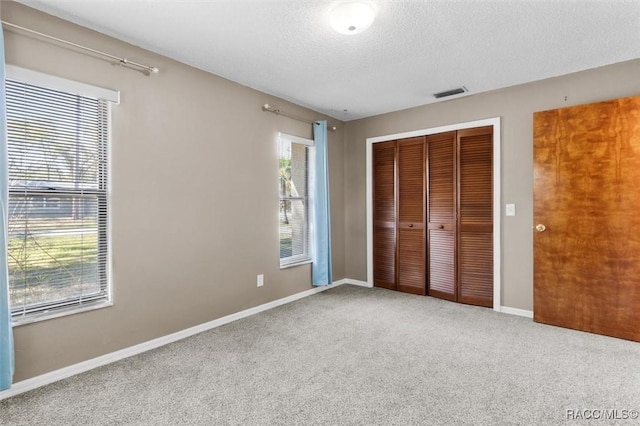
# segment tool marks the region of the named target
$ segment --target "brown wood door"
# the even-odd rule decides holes
[[[458,263],[458,302],[489,307],[493,307],[493,128],[490,126],[457,131],[458,165],[458,239],[457,243]]]
[[[397,236],[397,289],[404,292],[424,295],[426,290],[425,267],[425,207],[425,152],[424,137],[399,140],[397,144],[397,186],[398,194],[397,201],[398,205]]]
[[[374,257],[374,286],[392,289],[396,289],[396,200],[395,180],[396,176],[395,166],[396,141],[385,142],[373,144],[372,150],[373,158],[373,218],[374,224],[373,235]]]
[[[428,200],[427,250],[428,254],[428,295],[454,301],[456,300],[456,188],[455,180],[456,174],[456,132],[451,132],[427,136],[427,140]]]
[[[534,321],[638,341],[640,339],[640,96],[610,101],[534,113],[534,225],[543,225],[538,232],[534,228]]]

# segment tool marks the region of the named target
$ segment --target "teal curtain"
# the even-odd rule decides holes
[[[313,235],[312,282],[314,286],[332,285],[331,240],[331,226],[328,172],[327,121],[318,121],[313,124],[315,155],[315,177],[312,192]]]
[[[0,89],[0,390],[8,389],[11,385],[14,369],[13,337],[9,299],[7,255],[8,187],[8,162],[6,128],[6,103],[5,82],[4,43],[2,27],[0,25],[0,76],[1,80]]]

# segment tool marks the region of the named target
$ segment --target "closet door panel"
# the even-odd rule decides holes
[[[421,295],[425,295],[425,273],[424,240],[422,230],[408,229],[400,229],[398,232],[398,266],[397,289],[404,292],[412,293]]]
[[[428,295],[454,301],[456,300],[454,276],[455,278],[455,239],[454,232],[449,231],[429,230],[429,288]]]
[[[396,231],[395,228],[378,228],[375,233],[374,262],[374,285],[380,287],[391,289],[395,289],[395,270],[396,272],[395,259]]]
[[[493,306],[493,144],[492,127],[475,128],[457,131],[458,147],[458,204],[459,208],[458,221],[458,302],[490,307]]]
[[[493,306],[493,260],[492,256],[493,244],[493,237],[491,233],[475,233],[465,232],[460,234],[459,245],[458,251],[459,255],[458,266],[459,264],[459,301],[463,303],[491,307]]]
[[[427,137],[428,203],[428,224],[427,228],[428,272],[429,282],[428,291],[429,295],[450,300],[456,300],[456,242],[455,219],[456,215],[455,154],[455,132],[448,132]]]
[[[374,230],[373,234],[374,256],[374,285],[381,288],[396,289],[396,210],[395,167],[396,141],[373,144],[373,210]]]
[[[425,294],[426,283],[425,274],[425,231],[424,227],[425,209],[425,150],[424,137],[404,139],[397,142],[397,189],[398,193],[397,250],[397,289],[401,291],[418,294]]]

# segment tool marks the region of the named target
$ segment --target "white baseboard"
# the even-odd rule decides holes
[[[373,285],[365,281],[363,281],[352,279],[347,278],[341,281],[345,281],[345,284],[355,285],[358,286],[370,288],[373,288]]]
[[[76,364],[38,376],[16,383],[8,390],[0,391],[0,400],[8,398],[37,388],[87,371],[111,363],[175,342],[194,335],[229,323],[318,293],[342,285],[346,284],[372,288],[372,284],[363,281],[346,278],[337,281],[327,286],[317,287],[283,298],[270,302],[193,327],[155,339]],[[520,309],[502,306],[500,312],[532,318],[534,312]]]
[[[359,281],[343,279],[326,286],[317,287],[283,298],[270,302],[233,314],[171,334],[101,356],[16,383],[8,390],[0,391],[0,400],[8,398],[37,388],[90,370],[108,364],[175,342],[194,335],[229,323],[321,292],[345,284],[359,283]]]
[[[529,318],[533,318],[533,313],[532,311],[515,308],[505,306],[501,306],[500,311],[500,312],[508,314],[520,316]]]

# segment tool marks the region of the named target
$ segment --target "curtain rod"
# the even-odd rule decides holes
[[[115,60],[121,64],[139,68],[147,75],[158,73],[159,69],[156,67],[144,65],[136,62],[130,61],[128,59],[120,57],[81,45],[46,34],[27,28],[2,20],[1,23],[6,26],[33,34],[42,37],[80,49]]]
[[[315,122],[308,119],[296,116],[292,114],[286,113],[275,107],[270,105],[267,103],[262,106],[262,110],[265,111],[271,112],[277,115],[281,115],[292,119],[310,124],[312,124]],[[331,131],[336,131],[338,127],[329,125],[328,124],[327,129]]]

